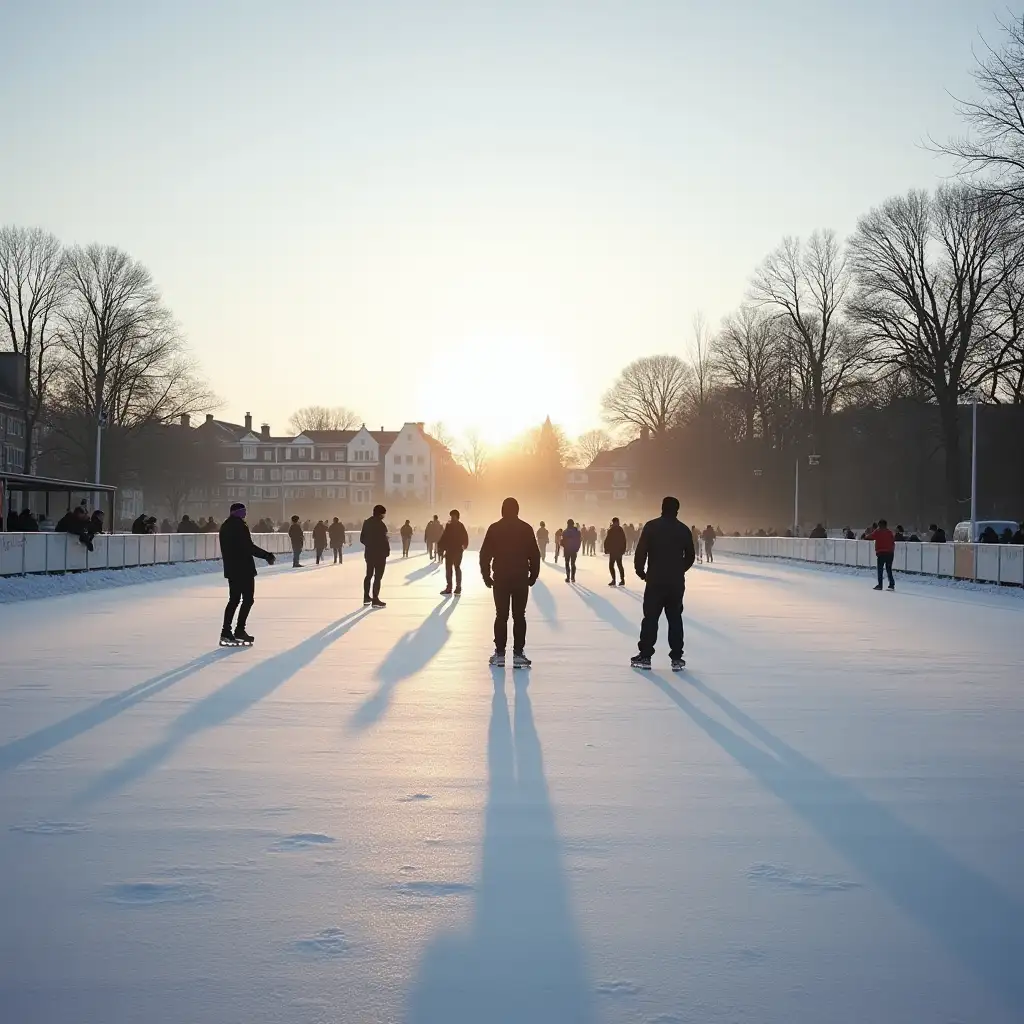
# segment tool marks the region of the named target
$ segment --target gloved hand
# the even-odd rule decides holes
[[[637,571],[636,574],[641,581],[646,581],[647,577],[646,572]]]
[[[483,581],[486,587],[490,590],[493,586],[493,579],[489,576],[484,576]]]
[[[536,582],[537,581],[537,577],[533,577],[529,579],[529,586],[532,588]]]
[[[276,560],[276,556],[272,553],[269,553],[269,557],[267,559],[267,564],[271,566],[275,564]]]

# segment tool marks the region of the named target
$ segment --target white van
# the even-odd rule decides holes
[[[1001,536],[1004,530],[1008,528],[1013,535],[1018,529],[1018,523],[1014,521],[998,521],[980,520],[976,522],[976,533],[973,539],[974,543],[979,543],[981,535],[988,527],[992,528],[997,536]],[[970,535],[971,525],[970,521],[957,523],[953,533],[953,543],[971,543],[972,539]]]

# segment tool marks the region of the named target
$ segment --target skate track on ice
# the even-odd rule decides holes
[[[1024,601],[1016,594],[956,590],[900,577],[896,594],[872,592],[873,580],[727,556],[690,574],[686,601],[687,675],[668,672],[663,627],[653,674],[630,671],[640,616],[639,581],[611,591],[602,558],[580,558],[579,585],[571,589],[549,561],[530,599],[530,675],[487,669],[493,606],[469,551],[463,598],[442,600],[443,575],[420,554],[388,564],[381,613],[361,609],[361,561],[260,571],[251,650],[216,648],[225,582],[214,574],[0,607],[0,1018],[12,1024],[256,1024],[396,1021],[411,1024],[608,1024],[1018,1022],[1024,1018]]]

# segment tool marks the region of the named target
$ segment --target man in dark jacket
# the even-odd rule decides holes
[[[413,529],[408,518],[399,530],[402,543],[402,558],[408,558],[413,534]]]
[[[930,535],[930,543],[946,543],[947,541],[944,529],[932,523],[929,527]]]
[[[461,523],[459,510],[452,509],[450,513],[450,519],[445,525],[438,543],[440,555],[444,557],[446,572],[446,588],[440,593],[445,596],[452,594],[453,572],[454,570],[455,584],[454,595],[460,595],[462,591],[462,574],[461,565],[463,554],[469,545],[469,538],[465,526]]]
[[[575,582],[577,557],[582,544],[582,537],[581,530],[575,526],[573,519],[568,519],[566,528],[562,531],[561,544],[563,552],[567,583]]]
[[[494,629],[495,652],[490,659],[492,667],[504,667],[509,613],[513,619],[513,665],[517,668],[528,668],[531,663],[524,652],[527,627],[525,613],[530,589],[536,581],[540,570],[540,554],[533,528],[518,517],[519,505],[515,498],[508,497],[502,504],[502,519],[489,526],[480,550],[480,567],[485,585],[493,591],[496,613]]]
[[[546,550],[550,540],[550,535],[547,529],[544,521],[541,521],[538,529],[536,533],[536,537],[542,561],[546,561]]]
[[[177,533],[194,533],[198,532],[196,525],[187,514],[183,514],[182,518],[177,528]]]
[[[619,574],[619,586],[625,586],[623,564],[622,559],[627,547],[626,535],[616,516],[612,521],[604,540],[604,550],[609,558],[609,570],[611,574],[611,581],[608,586],[616,587],[616,576],[615,571],[617,566]]]
[[[290,538],[293,552],[293,567],[301,567],[300,557],[304,546],[304,532],[299,519],[299,515],[293,515],[288,530],[288,534]]]
[[[812,530],[808,536],[812,539],[823,539],[827,538],[827,532],[822,523],[818,523]]]
[[[656,642],[660,617],[663,611],[667,620],[672,671],[680,671],[686,666],[683,657],[684,637],[682,614],[686,572],[693,566],[696,556],[692,532],[686,525],[678,521],[679,503],[675,497],[666,497],[662,504],[662,515],[657,519],[649,521],[643,526],[634,555],[634,566],[637,576],[646,582],[643,604],[643,619],[640,632],[639,653],[630,660],[634,668],[650,669]]]
[[[387,526],[384,521],[386,508],[379,504],[374,507],[372,516],[364,521],[360,535],[360,541],[364,547],[364,556],[366,564],[366,574],[364,580],[364,605],[370,605],[374,608],[383,608],[387,606],[379,597],[382,578],[390,551]]]
[[[338,517],[334,517],[332,522],[328,529],[329,541],[333,552],[335,565],[343,563],[343,548],[346,541],[346,533],[344,524],[339,521]]]
[[[327,525],[320,519],[312,530],[312,534],[315,553],[316,564],[319,564],[328,545],[328,534]]]
[[[424,540],[427,546],[429,560],[434,561],[437,557],[437,544],[444,529],[439,522],[437,515],[434,515],[432,519],[427,525],[424,536]]]
[[[276,556],[256,546],[252,541],[249,529],[245,521],[246,509],[243,503],[233,503],[231,507],[229,516],[219,529],[219,541],[225,576],[229,586],[229,599],[225,609],[220,643],[226,647],[242,643],[251,644],[254,638],[245,631],[247,618],[254,602],[254,584],[257,573],[253,556],[262,558],[273,566]],[[240,604],[237,624],[232,631],[233,615]]]

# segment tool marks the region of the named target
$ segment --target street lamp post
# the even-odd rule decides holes
[[[977,542],[977,443],[978,432],[977,425],[977,417],[978,401],[975,394],[972,398],[972,445],[971,468],[971,489],[970,506],[971,528],[970,537],[971,543]]]
[[[101,484],[101,462],[102,440],[102,431],[106,428],[108,420],[106,411],[101,407],[98,412],[97,417],[97,422],[95,452],[94,483]],[[100,492],[96,491],[93,496],[94,507],[98,507],[100,499]],[[111,510],[111,521],[113,524],[114,512],[113,507]]]
[[[792,533],[794,537],[798,536],[799,512],[799,470],[800,462],[799,457],[795,460],[795,484],[794,507],[794,520]]]

